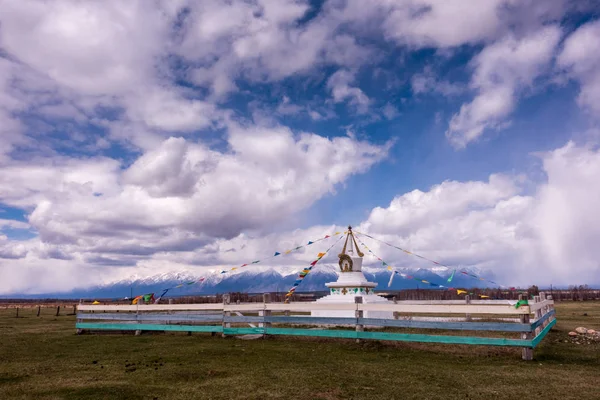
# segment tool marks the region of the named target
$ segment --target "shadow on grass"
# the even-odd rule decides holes
[[[0,373],[0,385],[20,383],[25,380],[30,376],[27,375],[17,375],[5,373]]]

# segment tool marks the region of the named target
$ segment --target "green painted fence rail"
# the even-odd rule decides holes
[[[498,312],[511,315],[510,309],[505,309],[496,302],[489,305],[490,321],[471,321],[464,311],[469,306],[458,309],[453,313],[464,316],[464,321],[425,320],[399,319],[395,313],[393,318],[363,318],[362,304],[356,298],[356,317],[313,317],[305,315],[289,315],[291,310],[306,312],[307,303],[285,306],[265,300],[265,304],[229,304],[226,297],[226,304],[216,304],[213,310],[210,305],[187,305],[185,311],[181,311],[182,305],[178,305],[171,311],[167,305],[134,307],[126,307],[115,313],[115,307],[85,306],[77,314],[76,328],[78,332],[107,330],[114,331],[134,331],[138,334],[144,331],[220,333],[224,336],[259,335],[317,337],[362,340],[374,340],[450,344],[518,347],[523,349],[522,358],[528,360],[533,359],[533,351],[557,322],[552,300],[542,293],[530,302],[526,309],[513,309],[520,322],[507,322],[497,317]],[[430,329],[442,331],[472,331],[472,336],[380,331],[384,328],[405,329]],[[492,337],[477,336],[477,331],[518,333],[520,338]],[[415,304],[422,313],[424,305],[445,310],[447,306],[441,301],[434,304]],[[347,304],[340,305],[332,304],[331,310],[350,311]],[[473,306],[477,314],[483,314],[486,306],[480,302]],[[381,310],[388,312],[395,308],[386,303]],[[398,309],[405,313],[409,304],[399,305]],[[253,316],[243,315],[242,312],[254,312]],[[281,314],[283,309],[286,315],[272,315],[273,311]],[[534,314],[534,319],[530,322],[530,314]],[[327,327],[336,326],[336,330]],[[374,306],[367,309],[372,311]]]

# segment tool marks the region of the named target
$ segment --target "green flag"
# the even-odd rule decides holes
[[[515,308],[517,308],[517,310],[520,306],[524,305],[528,305],[528,300],[526,299],[522,300],[520,300],[515,304]]]
[[[446,281],[450,283],[452,280],[456,271],[457,270],[454,270],[451,275],[448,279],[448,280]]]

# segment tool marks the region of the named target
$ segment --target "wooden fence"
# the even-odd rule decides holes
[[[526,360],[533,360],[533,350],[556,323],[553,301],[541,293],[533,300],[517,308],[505,300],[467,300],[429,301],[399,301],[387,304],[361,304],[362,297],[355,297],[356,303],[331,304],[300,302],[285,303],[271,303],[268,294],[262,303],[230,303],[227,295],[222,304],[88,305],[79,304],[76,327],[79,334],[87,330],[135,331],[137,335],[144,331],[170,331],[219,333],[224,336],[253,334],[266,335],[282,335],[379,340],[474,345],[509,346],[522,348],[522,357]],[[355,317],[311,317],[309,312],[318,310],[345,311]],[[393,319],[368,318],[362,317],[365,311],[389,312]],[[486,335],[475,336],[451,335],[452,331],[486,332]],[[446,331],[442,336],[419,332],[423,330],[435,330]],[[502,336],[513,335],[518,337],[490,337],[488,332],[503,332]],[[419,333],[407,333],[400,330],[407,329],[417,329]]]

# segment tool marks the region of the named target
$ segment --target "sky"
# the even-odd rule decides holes
[[[66,291],[126,279],[182,271],[199,275],[263,258],[349,226],[452,267],[485,270],[507,285],[600,284],[600,1],[493,0],[467,3],[461,0],[375,0],[119,1],[65,1],[1,0],[0,5],[0,294]],[[365,240],[373,252],[394,266],[430,268],[434,266],[378,242]],[[324,244],[277,260],[276,268],[302,268],[328,246]],[[377,260],[366,255],[365,265],[378,265]]]

